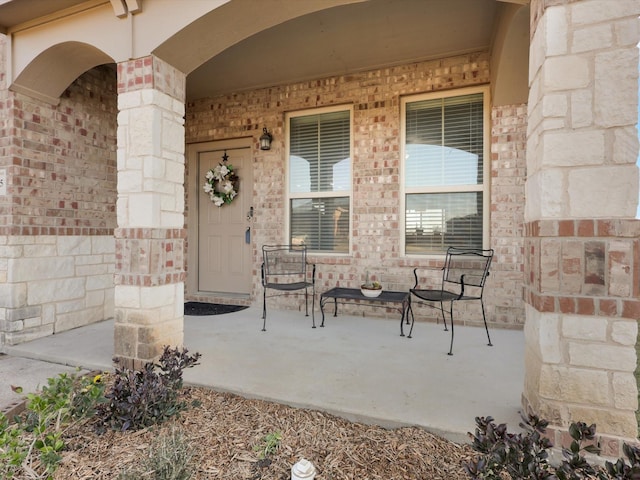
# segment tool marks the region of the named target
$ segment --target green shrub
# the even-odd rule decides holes
[[[136,430],[160,423],[176,414],[186,406],[178,398],[183,385],[183,370],[197,365],[200,354],[189,355],[187,349],[180,350],[166,347],[157,364],[149,362],[140,371],[116,367],[113,384],[105,396],[109,402],[99,405],[99,415],[102,425],[124,431],[130,429]]]
[[[562,449],[563,460],[556,466],[550,464],[548,450],[553,447],[549,439],[544,436],[548,422],[532,415],[524,418],[520,426],[524,433],[509,433],[505,424],[496,425],[492,417],[476,417],[476,427],[475,434],[469,434],[472,439],[472,448],[482,455],[464,465],[466,473],[474,480],[501,480],[507,478],[515,480],[566,480],[599,479],[636,480],[640,479],[640,448],[625,444],[623,450],[630,464],[621,458],[615,463],[605,462],[604,467],[592,466],[583,454],[600,454],[600,449],[592,443],[595,438],[596,428],[595,423],[589,426],[581,422],[571,423],[569,430],[572,441],[569,447]]]
[[[193,470],[190,464],[193,457],[192,449],[182,432],[174,428],[169,434],[158,437],[153,443],[150,448],[149,455],[142,460],[141,465],[124,471],[120,473],[118,480],[138,480],[142,478],[153,480],[189,480],[192,476]]]
[[[61,459],[60,453],[65,447],[62,435],[63,430],[71,421],[94,414],[97,404],[103,399],[104,387],[100,380],[100,376],[90,377],[64,373],[49,379],[40,393],[27,395],[26,410],[23,415],[15,417],[15,424],[10,424],[6,416],[0,413],[0,478],[23,478],[24,474],[31,478],[50,478],[57,468]]]

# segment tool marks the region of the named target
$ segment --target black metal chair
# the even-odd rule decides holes
[[[479,249],[468,249],[449,247],[446,255],[445,262],[442,268],[442,281],[439,289],[432,289],[420,288],[420,283],[418,271],[427,268],[419,267],[414,269],[415,285],[409,292],[419,299],[419,303],[424,302],[429,306],[436,308],[438,303],[443,318],[445,331],[448,331],[444,308],[444,303],[449,301],[449,312],[451,327],[451,338],[449,355],[452,355],[454,335],[453,308],[453,303],[457,301],[479,300],[482,308],[483,319],[488,340],[488,345],[492,346],[486,319],[483,298],[484,287],[494,253],[492,249],[485,250]]]
[[[309,317],[308,304],[308,290],[311,289],[312,295],[312,310],[313,324],[315,325],[314,311],[315,307],[315,277],[316,265],[307,265],[307,249],[305,245],[266,245],[262,246],[263,256],[262,272],[263,300],[263,327],[262,331],[266,331],[266,323],[267,311],[266,306],[267,290],[271,289],[280,292],[270,296],[282,295],[301,290],[304,290],[305,302],[305,315]],[[308,271],[311,266],[311,272]]]

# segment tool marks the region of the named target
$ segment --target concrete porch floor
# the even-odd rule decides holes
[[[269,310],[266,332],[262,332],[261,308],[250,308],[236,313],[213,316],[185,316],[185,346],[191,351],[203,354],[199,365],[185,371],[185,381],[191,384],[287,404],[298,407],[323,410],[351,420],[391,427],[416,425],[455,441],[468,442],[467,432],[475,430],[475,416],[493,416],[498,423],[507,423],[510,430],[517,430],[524,377],[524,336],[521,330],[490,329],[493,346],[488,348],[484,328],[455,326],[454,356],[448,356],[450,333],[443,330],[442,324],[416,322],[412,339],[399,336],[399,321],[346,315],[327,316],[324,328],[311,329],[311,319],[300,312]],[[5,357],[0,357],[0,408],[9,385],[45,385],[47,379],[68,366],[111,371],[113,351],[113,321],[109,320],[4,349]],[[22,361],[22,367],[11,365],[11,361]],[[318,311],[315,324],[320,325],[321,318]]]

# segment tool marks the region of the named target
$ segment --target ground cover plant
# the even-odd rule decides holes
[[[96,405],[104,399],[103,394],[104,387],[100,375],[85,376],[63,373],[57,377],[48,379],[47,385],[42,388],[40,393],[28,393],[25,413],[11,420],[0,412],[0,479],[25,478],[50,478],[57,468],[62,458],[62,453],[65,447],[65,431],[71,423],[94,415]]]

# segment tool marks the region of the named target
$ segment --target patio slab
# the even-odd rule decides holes
[[[185,345],[190,351],[202,353],[200,365],[185,371],[185,381],[191,384],[287,404],[298,407],[323,410],[351,420],[391,427],[416,425],[455,441],[468,441],[467,432],[475,430],[474,417],[492,415],[499,423],[506,422],[512,430],[517,429],[524,376],[524,336],[521,330],[490,330],[494,347],[487,347],[484,328],[456,326],[453,356],[448,356],[449,335],[440,324],[417,322],[411,339],[399,336],[399,321],[355,316],[327,316],[324,328],[311,329],[311,318],[294,311],[269,311],[267,331],[262,333],[261,309],[250,308],[239,312],[215,316],[185,317]],[[106,321],[4,349],[7,356],[36,360],[54,367],[79,367],[86,370],[111,370],[113,350],[113,321]],[[0,391],[21,381],[3,372],[0,378]],[[25,376],[24,369],[11,374]]]

